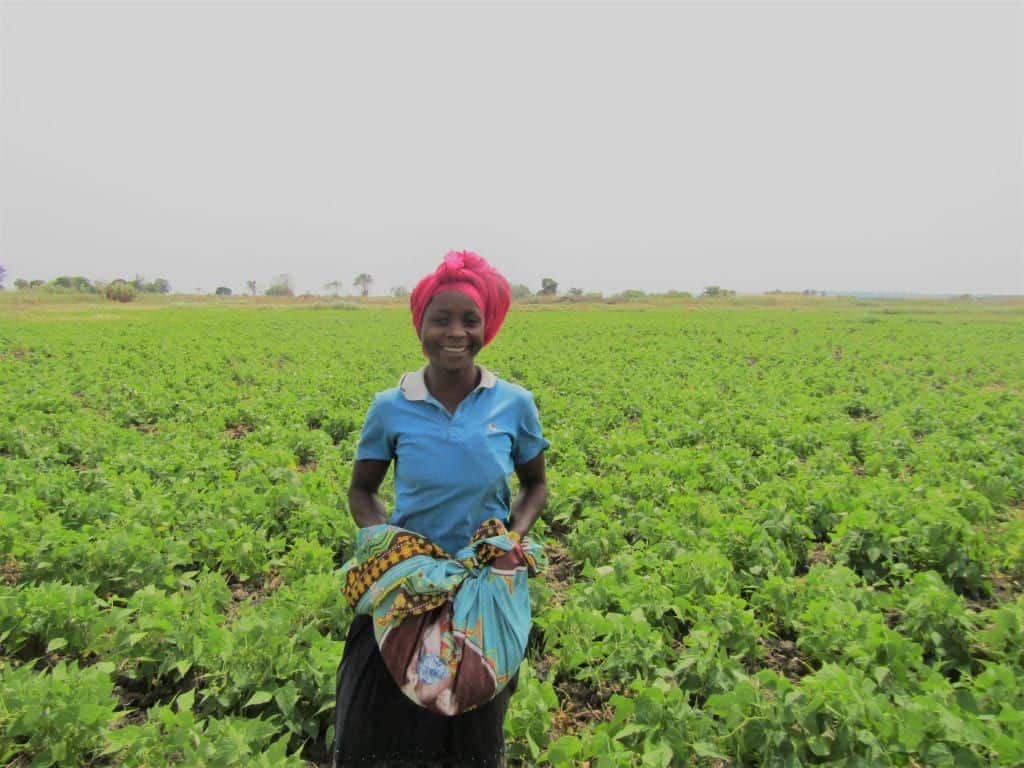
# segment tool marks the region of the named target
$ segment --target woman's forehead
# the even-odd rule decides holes
[[[443,290],[435,294],[428,305],[427,311],[431,312],[442,311],[457,312],[474,311],[479,312],[479,308],[470,296],[458,290]]]

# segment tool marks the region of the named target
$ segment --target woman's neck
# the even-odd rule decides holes
[[[424,373],[424,378],[428,391],[452,413],[466,396],[477,387],[481,375],[477,366],[473,365],[468,368],[456,371],[445,371],[428,364]]]

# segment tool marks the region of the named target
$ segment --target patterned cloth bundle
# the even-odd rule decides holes
[[[383,524],[359,529],[354,557],[341,568],[346,581],[344,596],[357,613],[372,615],[376,640],[386,665],[402,692],[414,702],[435,712],[451,716],[474,709],[494,698],[507,684],[523,659],[531,622],[531,613],[527,579],[542,567],[542,547],[528,539],[520,540],[495,518],[482,523],[467,546],[451,557],[426,537],[398,527]]]

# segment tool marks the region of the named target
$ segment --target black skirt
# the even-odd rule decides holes
[[[378,649],[370,617],[359,615],[351,624],[338,674],[335,719],[334,768],[500,768],[506,764],[503,725],[509,701],[517,682],[517,674],[499,695],[482,707],[454,717],[438,715],[412,702],[400,690],[386,667]]]

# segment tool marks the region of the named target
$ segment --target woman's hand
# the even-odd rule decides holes
[[[387,523],[387,513],[385,505],[378,495],[378,491],[390,465],[390,461],[378,460],[356,460],[348,492],[349,509],[358,527],[364,527]]]
[[[542,451],[538,456],[524,464],[514,467],[520,484],[520,490],[511,505],[511,529],[521,537],[527,534],[545,506],[548,496],[544,452]]]

